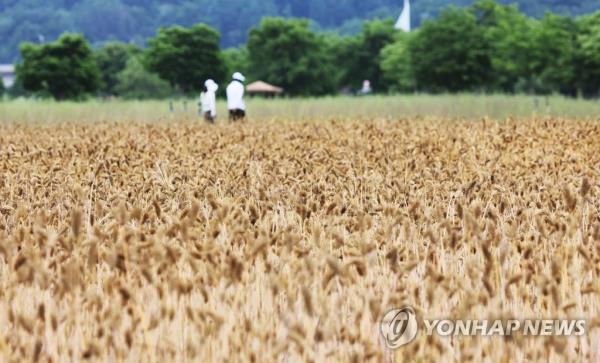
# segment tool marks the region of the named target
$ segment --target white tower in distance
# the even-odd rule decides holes
[[[395,25],[395,29],[401,30],[405,32],[410,32],[411,30],[411,19],[410,0],[404,0],[404,3],[403,10],[400,16]]]

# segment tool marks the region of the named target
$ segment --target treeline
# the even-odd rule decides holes
[[[600,89],[600,13],[574,18],[548,13],[540,20],[526,16],[514,6],[505,6],[490,0],[480,0],[468,8],[449,7],[434,20],[425,21],[414,33],[404,33],[394,30],[392,19],[365,22],[360,33],[350,36],[312,31],[309,21],[300,19],[264,18],[259,25],[250,30],[246,46],[220,50],[220,33],[206,25],[162,28],[149,40],[146,48],[120,43],[109,43],[94,52],[82,35],[66,34],[56,41],[42,45],[26,43],[21,46],[22,63],[17,67],[18,85],[26,92],[62,99],[76,99],[92,95],[117,96],[127,98],[159,98],[174,94],[196,94],[206,78],[212,78],[221,83],[226,82],[233,71],[242,71],[251,80],[259,79],[283,87],[288,95],[297,96],[335,94],[343,90],[357,90],[364,80],[370,80],[375,92],[491,92],[581,95],[590,97],[598,96]]]
[[[364,20],[398,16],[402,6],[402,0],[17,0],[0,0],[0,63],[12,63],[17,61],[19,43],[26,41],[39,43],[58,38],[64,31],[81,33],[96,47],[108,41],[118,41],[145,46],[147,38],[152,36],[159,27],[177,25],[188,27],[201,22],[215,28],[222,34],[221,45],[225,47],[239,46],[246,43],[248,31],[259,23],[263,16],[274,16],[304,18],[311,19],[311,29],[332,29],[341,34],[358,34]],[[540,18],[547,11],[565,15],[582,15],[600,9],[599,0],[501,0],[501,2],[515,2],[526,15]],[[413,23],[418,26],[423,20],[435,18],[447,5],[470,6],[475,0],[412,0]]]

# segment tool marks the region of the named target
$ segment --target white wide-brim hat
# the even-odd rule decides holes
[[[244,82],[246,78],[245,77],[242,73],[238,72],[235,72],[232,77],[235,80],[242,82]]]
[[[209,79],[205,81],[205,87],[209,90],[215,91],[218,89],[218,85],[214,80],[210,79]]]

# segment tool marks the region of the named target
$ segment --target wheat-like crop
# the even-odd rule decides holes
[[[0,126],[0,360],[4,362],[64,362],[79,361],[118,362],[301,362],[414,362],[536,362],[600,362],[600,207],[600,125],[599,121],[552,118],[502,120],[414,119],[275,123],[269,122],[211,126],[195,123],[71,123]],[[414,342],[393,352],[385,347],[379,334],[380,319],[390,308],[412,306],[421,318],[586,318],[587,334],[581,337],[442,337],[419,334]]]

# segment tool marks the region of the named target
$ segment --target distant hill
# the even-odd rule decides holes
[[[117,40],[143,45],[148,37],[154,35],[158,27],[176,24],[187,26],[201,21],[221,31],[223,47],[235,46],[245,42],[248,30],[259,22],[263,16],[305,17],[313,20],[315,29],[332,29],[342,33],[352,33],[358,31],[363,20],[386,17],[397,17],[401,10],[402,0],[165,0],[161,1],[153,0],[0,0],[0,63],[14,62],[18,56],[18,47],[21,41],[41,42],[54,39],[65,31],[81,32],[96,45],[111,40]],[[530,15],[538,17],[549,11],[565,15],[578,15],[600,10],[600,0],[520,0],[516,2],[521,10]],[[422,20],[433,17],[447,5],[468,6],[474,0],[413,0],[413,24],[418,25]]]

